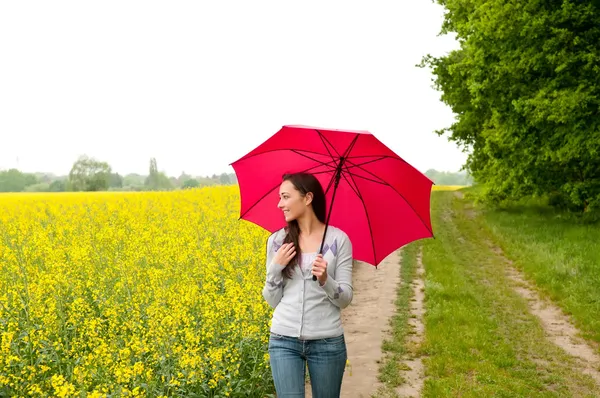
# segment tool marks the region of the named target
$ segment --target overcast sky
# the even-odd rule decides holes
[[[431,87],[431,72],[415,67],[426,53],[440,55],[458,46],[452,37],[438,37],[444,10],[430,0],[292,1],[0,1],[0,169],[15,167],[27,172],[42,171],[67,174],[76,158],[83,154],[108,162],[117,173],[147,173],[151,156],[156,158],[159,169],[177,177],[182,171],[199,176],[234,171],[228,166],[288,123],[343,129],[368,130],[407,161],[423,172],[429,168],[457,172],[467,157],[445,137],[438,137],[433,131],[452,124],[453,113],[440,100],[440,94]]]

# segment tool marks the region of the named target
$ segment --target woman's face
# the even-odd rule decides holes
[[[281,183],[279,191],[280,199],[277,207],[282,210],[286,221],[288,222],[298,218],[303,215],[307,208],[309,197],[308,195],[303,197],[291,182],[286,180]]]

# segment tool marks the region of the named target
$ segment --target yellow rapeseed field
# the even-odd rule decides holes
[[[433,191],[452,191],[459,190],[463,188],[466,188],[466,186],[456,185],[436,185],[432,186],[432,188]]]
[[[267,351],[268,330],[271,311],[261,295],[265,272],[264,255],[267,232],[251,223],[238,220],[239,198],[237,186],[173,192],[125,193],[3,194],[0,200],[0,396],[79,397],[156,396],[265,396],[272,391]]]

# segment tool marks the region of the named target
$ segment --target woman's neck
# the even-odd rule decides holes
[[[314,233],[322,232],[324,224],[314,215],[310,215],[300,219],[298,219],[298,223],[300,230],[301,234],[305,236],[310,236]]]

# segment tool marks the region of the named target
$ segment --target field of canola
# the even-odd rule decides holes
[[[219,397],[226,396],[263,397],[272,391],[267,351],[268,330],[271,311],[261,295],[265,272],[264,253],[268,232],[245,221],[238,221],[239,197],[237,186],[173,192],[125,193],[0,194],[0,396],[110,397],[125,396],[170,396]]]

